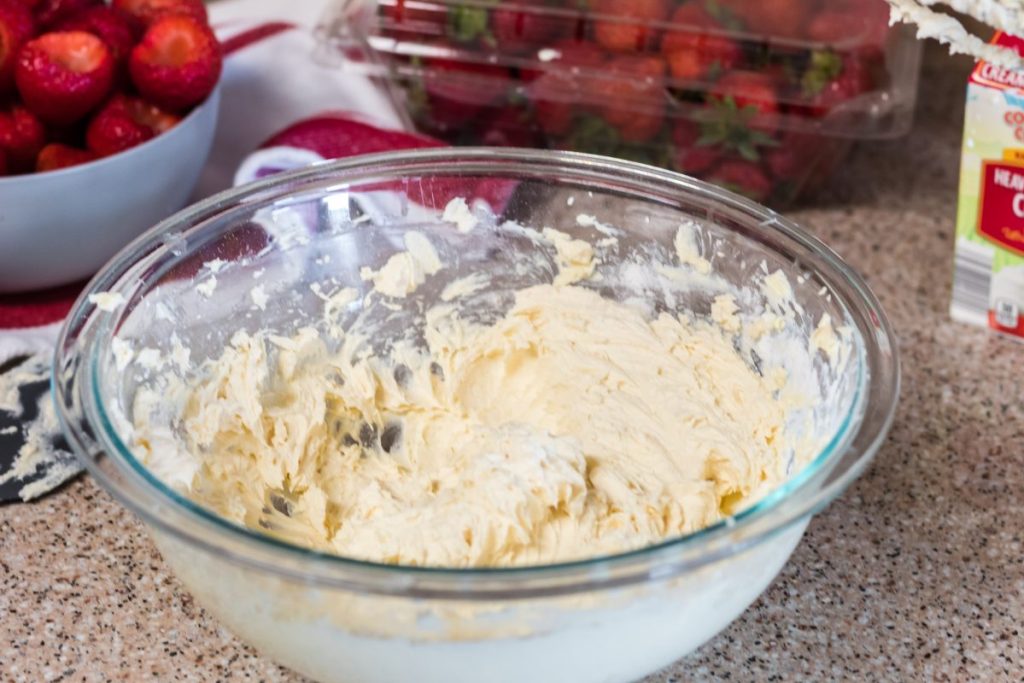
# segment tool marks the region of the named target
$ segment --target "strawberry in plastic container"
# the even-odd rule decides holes
[[[691,2],[680,5],[670,19],[670,23],[679,29],[666,31],[660,43],[660,49],[666,60],[672,78],[684,81],[701,81],[709,79],[716,74],[728,71],[741,63],[743,56],[742,45],[727,33],[727,28],[706,9],[704,4]]]
[[[422,80],[428,111],[428,121],[432,129],[442,132],[456,131],[488,109],[498,106],[503,100],[512,84],[511,74],[507,68],[484,64],[464,63],[449,59],[427,59]]]
[[[378,10],[380,32],[395,37],[395,25],[420,26],[381,48],[394,69],[393,82],[403,88],[415,124],[421,130],[453,144],[535,146],[584,151],[638,160],[721,181],[754,197],[782,203],[794,197],[809,178],[817,178],[832,165],[859,128],[873,128],[871,95],[889,96],[887,9],[884,0],[592,0],[580,4],[551,0],[504,0],[492,3],[462,3],[457,0],[385,0]]]

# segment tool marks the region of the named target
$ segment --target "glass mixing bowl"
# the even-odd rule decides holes
[[[54,381],[58,411],[70,443],[98,482],[144,521],[167,562],[200,603],[238,635],[271,658],[318,681],[626,681],[641,677],[695,649],[739,615],[775,577],[798,542],[811,516],[834,498],[864,470],[890,426],[898,396],[899,370],[893,333],[875,298],[861,279],[835,253],[786,219],[732,193],[678,174],[620,160],[551,151],[464,148],[401,152],[354,158],[277,175],[196,204],[155,227],[116,256],[88,286],[66,322],[57,350]],[[495,275],[493,288],[515,288],[552,279],[552,264],[524,270],[509,267],[517,253],[537,252],[536,244],[509,236],[505,219],[594,238],[594,221],[575,219],[581,213],[621,228],[622,254],[644,249],[670,251],[676,226],[689,220],[698,227],[697,242],[718,277],[744,288],[781,269],[792,285],[798,337],[807,344],[822,313],[848,334],[847,362],[833,364],[819,353],[813,369],[824,398],[815,423],[821,448],[805,467],[792,466],[787,483],[726,520],[701,531],[632,552],[555,565],[488,569],[455,569],[385,565],[320,553],[233,524],[190,501],[132,454],[127,425],[135,389],[152,379],[143,367],[119,359],[119,340],[174,356],[174,348],[188,348],[182,371],[218,355],[236,331],[268,328],[284,335],[321,319],[327,286],[366,288],[359,268],[378,265],[401,248],[401,234],[412,226],[437,240],[451,265],[410,297],[388,325],[416,325],[416,307],[436,300],[445,281],[482,268]],[[712,296],[698,287],[671,292],[647,282],[631,289],[606,280],[592,284],[604,297],[641,299],[652,308],[708,314]],[[452,197],[466,197],[482,224],[464,236],[438,218]]]

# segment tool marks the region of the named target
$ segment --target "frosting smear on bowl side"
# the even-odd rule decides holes
[[[222,354],[171,390],[140,387],[133,406],[132,446],[155,472],[175,472],[173,479],[186,495],[230,520],[301,545],[353,558],[396,564],[455,567],[497,567],[555,563],[626,551],[699,530],[738,511],[784,481],[797,443],[788,426],[793,398],[779,372],[757,372],[738,350],[736,304],[728,294],[718,298],[708,320],[617,302],[579,284],[593,273],[591,245],[552,230],[544,231],[561,267],[552,282],[515,291],[513,304],[495,321],[482,322],[459,306],[457,294],[481,289],[473,275],[425,312],[421,337],[395,340],[382,353],[371,331],[356,324],[331,336],[310,326],[287,338],[264,332],[236,334]],[[396,254],[384,269],[364,275],[382,289],[366,296],[402,298],[443,267],[424,235],[410,232],[409,251]],[[157,425],[152,412],[162,393],[181,399],[172,428]],[[839,339],[823,328],[817,336],[839,346]],[[343,290],[347,302],[359,298],[355,290]]]

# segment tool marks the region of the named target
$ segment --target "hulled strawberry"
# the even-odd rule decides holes
[[[35,171],[40,172],[52,171],[87,163],[96,159],[97,155],[89,151],[58,143],[47,144],[39,153],[36,162]]]
[[[18,104],[5,109],[0,109],[0,151],[4,152],[9,173],[19,173],[29,171],[33,168],[38,151],[45,145],[46,133],[43,123],[31,112]]]
[[[185,15],[205,25],[208,21],[208,16],[202,0],[113,0],[112,7],[122,11],[133,17],[144,25],[148,25],[163,17],[175,15]]]
[[[202,102],[214,89],[221,73],[222,61],[220,46],[211,30],[205,25],[188,16],[170,15],[156,20],[148,27],[140,42],[131,52],[129,59],[129,70],[135,86],[145,98],[162,107],[173,110],[181,110]]]
[[[34,35],[34,22],[32,16],[27,7],[21,4],[20,0],[0,0],[0,99],[14,88],[14,73],[18,53],[23,45]]]
[[[88,8],[101,4],[101,0],[40,0],[35,6],[34,11],[38,25],[44,29],[50,29],[59,23]]]
[[[742,47],[724,34],[724,29],[699,2],[689,2],[680,6],[670,19],[670,24],[681,28],[665,32],[661,42],[661,51],[667,61],[670,73],[674,78],[684,80],[704,80],[717,73],[734,68],[742,59]]]
[[[667,0],[591,0],[590,9],[595,18],[593,33],[595,41],[604,48],[617,52],[643,52],[652,50],[657,44],[660,31],[650,25],[665,21],[669,13],[670,6]]]
[[[24,103],[44,121],[58,125],[70,123],[80,118],[97,106],[110,92],[114,78],[114,61],[111,52],[104,42],[92,34],[79,31],[47,33],[26,43],[19,53],[15,74],[16,83]]]
[[[715,168],[707,178],[708,181],[748,197],[756,201],[764,201],[770,195],[772,188],[771,181],[757,165],[747,161],[732,160],[724,162]]]
[[[104,6],[90,7],[59,24],[59,31],[85,31],[98,37],[107,45],[118,64],[125,63],[130,52],[140,36],[140,27],[136,20],[124,12],[114,7]]]
[[[115,110],[109,110],[105,108],[96,114],[90,122],[86,134],[86,142],[89,149],[99,156],[109,156],[134,147],[147,141],[153,137],[152,131],[147,127],[135,121],[123,112]]]
[[[86,132],[86,144],[91,151],[100,156],[109,156],[142,143],[170,129],[180,121],[180,117],[159,108],[138,98],[121,95],[117,95],[101,108],[89,123]]]

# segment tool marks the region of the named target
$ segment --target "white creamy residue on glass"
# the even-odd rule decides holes
[[[419,301],[399,302],[447,267],[427,234],[411,230],[402,235],[403,247],[376,270],[365,266],[359,274],[381,297],[363,297],[359,290],[315,283],[309,287],[323,303],[323,321],[290,334],[237,330],[226,347],[186,380],[171,371],[137,392],[127,429],[157,475],[230,519],[313,548],[375,561],[442,566],[500,566],[546,563],[635,548],[708,526],[756,500],[807,461],[818,444],[809,426],[821,397],[816,377],[822,354],[833,362],[848,344],[825,314],[810,336],[798,334],[792,287],[781,271],[759,275],[748,289],[724,281],[701,254],[697,223],[683,223],[676,231],[669,251],[638,252],[605,263],[603,249],[620,248],[618,238],[604,237],[591,242],[547,226],[541,230],[506,223],[496,228],[537,242],[528,272],[550,273],[550,258],[558,268],[548,280],[516,291],[508,310],[484,323],[464,313],[464,305],[493,284],[492,272],[466,272],[443,283],[437,304],[420,311],[422,328],[379,337],[379,313]],[[669,312],[693,292],[711,303],[702,315]],[[149,365],[128,347],[115,347],[115,363]],[[619,302],[593,291],[596,283],[621,293]],[[601,221],[581,213],[577,225],[596,229]],[[662,296],[668,310],[652,305],[654,294]]]

